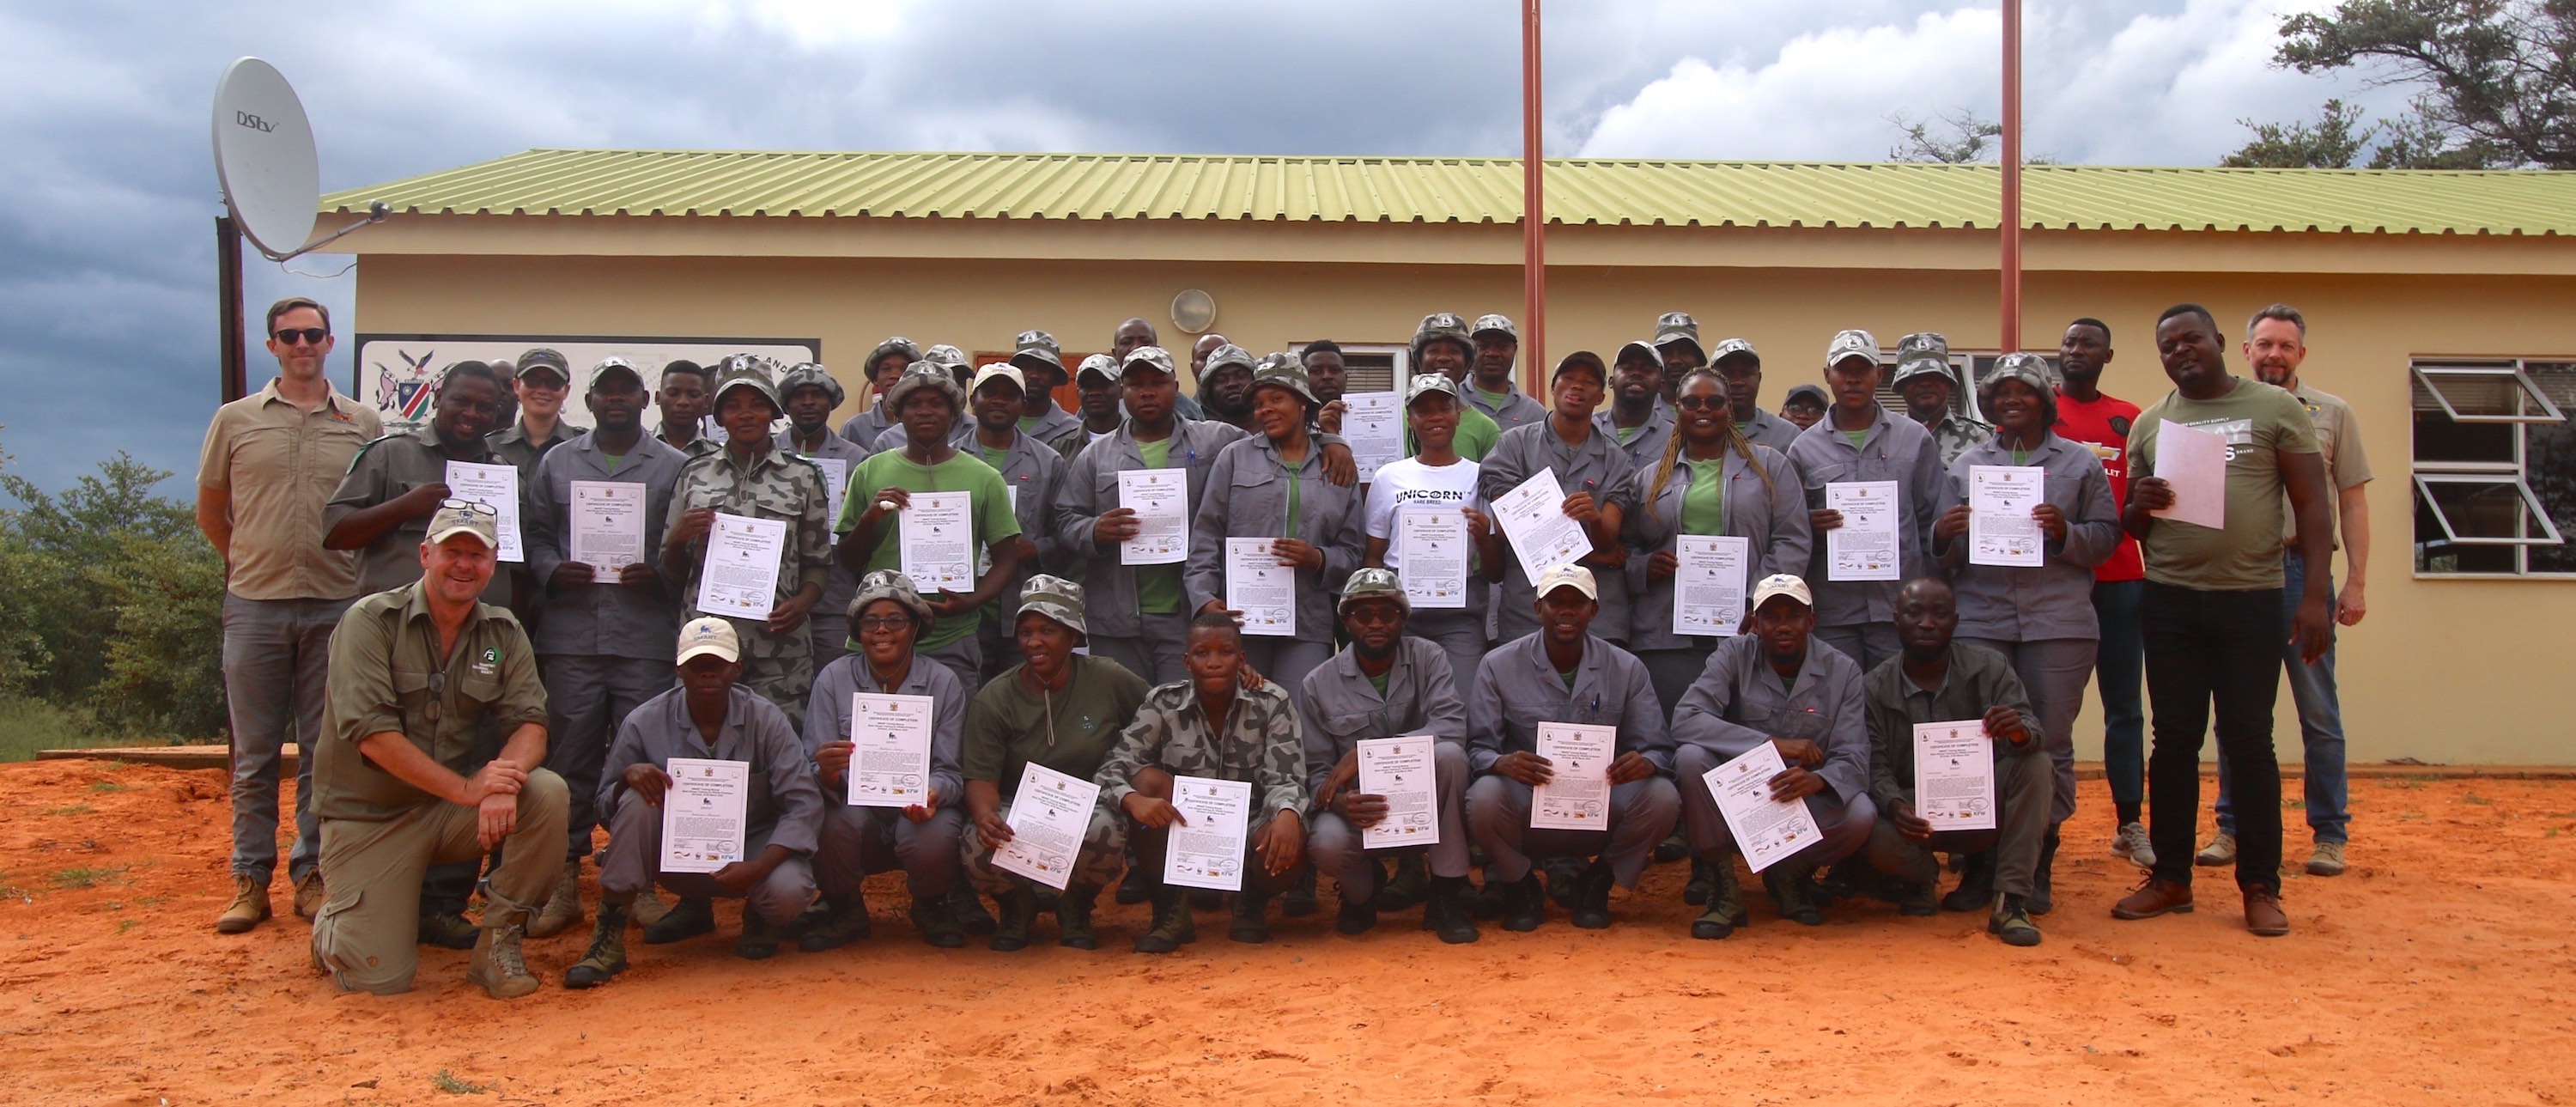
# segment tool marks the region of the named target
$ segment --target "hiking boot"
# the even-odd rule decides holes
[[[418,944],[454,950],[474,949],[481,942],[481,929],[457,912],[448,911],[422,916],[418,923]]]
[[[294,882],[293,911],[297,917],[308,921],[314,918],[327,897],[327,891],[323,877],[317,868]]]
[[[1154,895],[1154,883],[1142,866],[1131,863],[1116,889],[1115,902],[1121,906],[1147,902]]]
[[[1506,931],[1529,932],[1535,930],[1543,920],[1547,896],[1538,873],[1533,872],[1518,881],[1503,885],[1505,901],[1501,909],[1502,925]],[[1494,882],[1489,875],[1488,888],[1492,887]]]
[[[260,923],[273,917],[268,886],[248,876],[235,874],[236,895],[219,917],[215,927],[220,934],[241,934],[249,931]]]
[[[1584,929],[1604,929],[1611,925],[1612,919],[1608,902],[1614,878],[1608,863],[1596,860],[1579,877],[1578,904],[1572,914],[1572,925]]]
[[[1514,885],[1497,880],[1487,869],[1482,884],[1469,904],[1470,916],[1479,919],[1501,919],[1508,913],[1514,897]]]
[[[2156,855],[2146,829],[2141,822],[2132,821],[2120,824],[2112,849],[2112,854],[2126,859],[2139,868],[2152,870],[2156,862]]]
[[[1229,938],[1237,943],[1256,944],[1265,943],[1269,936],[1265,915],[1270,897],[1247,891],[1234,893]]]
[[[1811,883],[1811,893],[1820,908],[1831,906],[1840,901],[1860,898],[1868,888],[1864,873],[1865,865],[1856,858],[1850,858],[1833,864],[1825,870],[1823,877]]]
[[[2052,876],[2054,860],[2061,842],[2058,829],[2051,828],[2046,835],[2034,870],[2032,890],[2026,898],[2027,911],[2034,916],[2045,916],[2053,910]]]
[[[1188,903],[1192,910],[1209,911],[1221,909],[1226,906],[1227,893],[1209,889],[1191,889],[1188,894]]]
[[[1786,862],[1773,866],[1763,874],[1765,884],[1777,909],[1783,918],[1810,927],[1823,925],[1823,914],[1813,898],[1814,885],[1810,878],[1814,868],[1796,866],[1792,863]]]
[[[1098,944],[1093,927],[1093,914],[1100,889],[1096,886],[1073,885],[1059,895],[1054,910],[1060,929],[1059,946],[1084,950],[1097,950]]]
[[[1692,852],[1685,834],[1677,831],[1653,848],[1652,861],[1659,864],[1675,862],[1690,856]],[[1689,901],[1695,904],[1701,901]]]
[[[2192,889],[2189,884],[2170,881],[2150,876],[2129,894],[2117,902],[2110,911],[2114,918],[2125,920],[2147,919],[2170,913],[2190,913],[2193,909]]]
[[[1691,936],[1696,939],[1713,940],[1726,938],[1748,922],[1731,858],[1726,863],[1709,865],[1712,881],[1706,911],[1691,925]]]
[[[2219,867],[2233,864],[2237,859],[2238,850],[2236,839],[2232,833],[2221,831],[2209,843],[2193,856],[2193,864],[2202,867]]]
[[[528,928],[528,937],[546,938],[565,931],[583,920],[583,909],[579,888],[578,861],[567,862],[547,901]]]
[[[1934,881],[1900,884],[1897,905],[1900,916],[1922,918],[1936,917],[1941,907],[1946,906],[1946,900],[1938,895],[1937,877]]]
[[[2277,893],[2261,886],[2244,891],[2244,910],[2247,929],[2256,936],[2275,937],[2288,935],[2290,924]]]
[[[1312,866],[1308,866],[1303,872],[1295,885],[1280,897],[1282,915],[1291,919],[1316,914],[1321,908],[1317,894],[1317,876]]]
[[[1380,881],[1374,897],[1374,905],[1380,912],[1396,912],[1408,909],[1424,901],[1430,882],[1426,855],[1417,853],[1396,858],[1392,877]]]
[[[475,943],[467,974],[467,982],[483,987],[492,999],[511,999],[539,990],[540,981],[527,970],[522,950],[524,928],[521,921],[513,921],[507,924],[482,928]]]
[[[996,952],[1016,952],[1027,947],[1037,911],[1036,893],[1025,884],[1016,884],[996,897],[1002,909],[987,947]],[[930,940],[929,931],[925,926],[924,940]]]
[[[739,958],[747,960],[764,960],[777,955],[781,945],[780,937],[752,905],[746,902],[743,909],[740,929],[735,946],[735,952]]]
[[[1716,882],[1715,867],[1700,858],[1692,858],[1691,876],[1685,886],[1683,897],[1685,904],[1697,906],[1706,905],[1713,894]]]
[[[649,888],[638,894],[628,912],[629,923],[640,928],[649,928],[661,922],[669,913],[671,906],[663,902],[655,891]]]
[[[963,948],[967,933],[956,909],[961,897],[951,896],[932,899],[914,899],[909,913],[924,942],[936,948],[950,949]],[[1024,891],[1029,899],[1019,907],[1021,945],[1025,947],[1030,919],[1035,915],[1035,896]],[[997,924],[993,937],[998,940],[1002,932]],[[973,898],[971,891],[966,898]]]
[[[2305,871],[2309,876],[2330,877],[2342,875],[2346,870],[2345,856],[2347,843],[2319,841],[2315,843],[2312,854],[2305,867]],[[298,900],[300,906],[302,894],[299,885]]]
[[[624,942],[624,931],[627,921],[628,905],[611,901],[603,897],[594,926],[594,934],[584,957],[565,973],[564,985],[569,989],[587,989],[603,983],[628,968]]]
[[[1546,860],[1542,865],[1546,896],[1559,907],[1570,912],[1579,905],[1582,886],[1583,862],[1571,857]]]
[[[980,897],[972,888],[961,881],[951,892],[946,906],[963,933],[981,936],[995,933],[997,923],[993,914],[987,910]]]
[[[1428,897],[1424,902],[1422,929],[1434,931],[1444,944],[1466,944],[1478,941],[1481,935],[1479,930],[1468,916],[1463,891],[1464,877],[1436,877],[1431,880]]]
[[[1385,869],[1381,864],[1372,863],[1363,871],[1369,875],[1362,878],[1371,881],[1371,887],[1363,889],[1343,888],[1344,895],[1337,897],[1339,901],[1335,924],[1336,932],[1354,937],[1373,929],[1378,921],[1380,912],[1374,898],[1382,892],[1389,879]],[[1347,893],[1358,890],[1361,894],[1357,902],[1352,902]]]
[[[1187,898],[1188,889],[1177,886],[1165,886],[1155,890],[1152,898],[1154,909],[1152,927],[1133,941],[1134,952],[1159,954],[1168,953],[1196,940],[1194,924]]]
[[[1994,887],[1996,860],[1992,850],[1969,855],[1966,859],[1959,886],[1938,901],[1939,909],[1952,912],[1965,912],[1991,909],[1995,894]]]
[[[855,888],[846,894],[824,896],[818,909],[807,913],[805,924],[796,940],[800,951],[810,953],[825,952],[871,936],[872,924],[863,892]]]
[[[642,939],[648,945],[668,944],[713,932],[716,926],[711,900],[702,898],[681,898],[677,905],[668,909],[660,921],[643,928]]]
[[[2005,894],[1998,897],[1991,912],[1987,928],[1989,933],[1997,936],[2006,944],[2018,947],[2038,946],[2042,940],[2042,934],[2032,921],[2024,896]]]

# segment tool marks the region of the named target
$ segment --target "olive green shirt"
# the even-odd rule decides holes
[[[1064,690],[1042,698],[1021,680],[1021,666],[1014,666],[984,686],[968,706],[961,743],[962,769],[967,781],[993,781],[1006,799],[1014,795],[1026,764],[1033,762],[1077,778],[1091,779],[1150,691],[1145,681],[1109,658],[1077,654],[1069,659],[1072,676]]]
[[[457,634],[454,647],[442,662],[437,653],[438,633],[419,582],[359,599],[342,617],[331,640],[327,689],[330,727],[314,756],[315,813],[321,818],[380,823],[438,799],[382,769],[360,753],[360,741],[373,734],[399,733],[433,760],[461,775],[470,775],[499,754],[498,747],[477,740],[487,727],[504,738],[520,724],[546,722],[546,700],[527,635],[506,608],[479,602]]]
[[[2175,391],[2140,414],[2129,437],[2133,474],[2154,474],[2160,425],[2167,420],[2225,435],[2229,449],[2224,488],[2225,528],[2211,528],[2159,517],[2140,541],[2147,579],[2163,585],[2209,591],[2243,591],[2282,588],[2283,511],[2287,485],[2281,475],[2281,455],[2319,453],[2315,424],[2300,402],[2280,388],[2241,377],[2230,393],[2208,400],[2192,400]]]

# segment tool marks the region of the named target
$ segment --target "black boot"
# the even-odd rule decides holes
[[[1693,858],[1691,875],[1684,889],[1683,899],[1686,904],[1695,906],[1709,903],[1717,883],[1716,867],[1699,858]]]
[[[1266,913],[1270,896],[1250,891],[1234,893],[1232,905],[1232,920],[1229,930],[1229,938],[1237,943],[1260,944],[1267,941],[1269,934],[1266,922]]]
[[[1479,930],[1468,916],[1463,886],[1465,877],[1432,877],[1430,883],[1430,893],[1424,904],[1423,929],[1434,931],[1444,944],[1464,944],[1476,942],[1480,937]]]
[[[1577,905],[1572,913],[1573,925],[1585,929],[1605,929],[1612,921],[1608,903],[1610,891],[1615,877],[1606,861],[1597,860],[1584,870],[1578,879]]]
[[[1337,932],[1347,936],[1358,936],[1374,928],[1378,921],[1379,912],[1373,900],[1386,882],[1386,874],[1382,867],[1372,864],[1364,869],[1372,883],[1368,888],[1341,888],[1342,895],[1337,896],[1338,908],[1335,928]],[[1356,902],[1349,897],[1354,890],[1360,894]]]
[[[1375,896],[1374,906],[1381,912],[1395,912],[1405,910],[1422,901],[1429,883],[1426,857],[1418,852],[1396,858],[1393,878],[1381,882]]]
[[[1952,912],[1991,911],[1994,900],[1994,886],[1996,859],[1992,850],[1970,855],[1966,860],[1959,886],[1940,900],[1940,909]]]
[[[1814,866],[1790,860],[1774,864],[1762,874],[1777,909],[1784,919],[1806,926],[1822,926],[1824,921],[1821,909],[1815,901]]]
[[[988,943],[990,949],[997,952],[1013,952],[1026,948],[1038,909],[1036,892],[1026,884],[1017,884],[996,898],[1002,909],[995,929]]]
[[[1505,886],[1505,903],[1502,909],[1503,926],[1507,931],[1526,932],[1535,930],[1543,920],[1545,904],[1547,897],[1538,872],[1532,872],[1517,882]]]
[[[993,934],[996,926],[995,918],[984,905],[981,898],[972,888],[961,881],[950,893],[947,909],[963,933],[981,936]]]
[[[1282,917],[1297,918],[1312,915],[1321,910],[1317,893],[1317,876],[1313,866],[1308,866],[1293,887],[1280,897]]]
[[[1115,903],[1123,905],[1142,903],[1152,898],[1155,884],[1145,869],[1131,860],[1126,872],[1115,890]]]
[[[1189,889],[1178,886],[1164,886],[1153,889],[1151,897],[1154,907],[1152,927],[1133,941],[1134,952],[1159,954],[1174,952],[1181,945],[1195,942],[1195,931],[1187,896]]]
[[[2052,909],[2052,872],[2054,859],[2058,851],[2060,836],[2057,828],[2052,827],[2046,835],[2034,873],[2032,892],[2025,898],[2026,911],[2033,916],[2046,916]]]
[[[1073,885],[1059,896],[1054,909],[1060,929],[1059,946],[1094,951],[1098,945],[1093,929],[1092,915],[1100,890],[1097,886]]]

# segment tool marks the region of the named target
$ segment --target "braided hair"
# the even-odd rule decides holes
[[[1654,502],[1668,482],[1683,450],[1685,437],[1677,424],[1668,441],[1651,483],[1643,498],[1646,503]],[[1751,453],[1751,444],[1739,424],[1733,422],[1730,410],[1727,443],[1757,474],[1765,485],[1766,493],[1776,497],[1777,491],[1773,476]],[[1676,386],[1675,397],[1687,391],[1694,381],[1705,378],[1718,384],[1720,400],[1725,398],[1724,382],[1712,368],[1700,367],[1688,372]]]

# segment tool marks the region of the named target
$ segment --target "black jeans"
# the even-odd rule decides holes
[[[2238,887],[2278,892],[2281,851],[2280,778],[2273,747],[2273,714],[2282,668],[2278,660],[2287,629],[2279,590],[2202,591],[2147,581],[2141,598],[2140,618],[2154,734],[2148,768],[2150,837],[2157,854],[2156,878],[2189,884],[2200,795],[2200,753],[2214,708],[2218,755],[2229,767],[2237,823]]]

